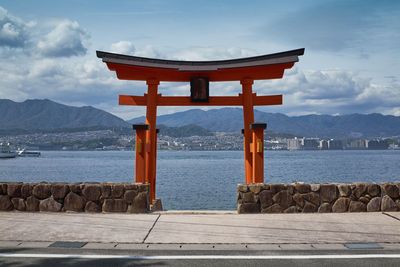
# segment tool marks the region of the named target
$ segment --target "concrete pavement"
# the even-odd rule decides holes
[[[0,212],[0,241],[74,241],[95,242],[108,243],[112,242],[127,243],[142,243],[159,215],[113,214],[59,213],[50,213],[8,212]]]
[[[55,213],[54,213],[0,212],[0,242],[38,242],[73,241],[108,244],[108,246],[128,244],[280,244],[341,244],[355,242],[400,243],[400,212],[383,213],[303,214],[249,214],[243,215],[224,213],[198,214],[194,213],[120,214]]]
[[[304,266],[374,266],[379,265],[400,266],[400,212],[386,213],[305,214],[253,214],[239,215],[232,212],[164,212],[156,214],[107,214],[0,212],[0,266],[131,266],[156,265],[165,266],[241,266],[245,265],[258,266],[285,266],[289,265]]]
[[[235,214],[211,215],[162,215],[157,222],[146,240],[149,243],[267,243],[271,244],[324,243],[367,242],[400,242],[400,221],[381,213],[326,214],[255,214],[239,215]]]

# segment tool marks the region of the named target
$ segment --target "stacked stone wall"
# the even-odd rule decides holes
[[[144,184],[101,183],[80,183],[76,184],[56,183],[0,183],[0,211],[11,211],[13,210],[35,212],[39,211],[46,212],[63,212],[67,211],[78,212],[115,212],[144,213],[149,211],[149,186]]]
[[[373,184],[369,183],[339,184],[315,184],[295,183],[293,184],[264,184],[238,185],[237,209],[238,213],[308,213],[317,212],[321,213],[336,212],[368,212],[391,211],[400,211],[400,183]]]

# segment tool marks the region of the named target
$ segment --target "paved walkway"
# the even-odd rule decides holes
[[[255,247],[267,249],[314,248],[341,249],[348,243],[363,243],[370,242],[377,243],[387,248],[400,249],[400,212],[370,213],[316,214],[256,214],[242,215],[226,213],[172,213],[146,214],[142,215],[132,214],[107,214],[0,212],[0,247],[46,247],[56,241],[70,241],[85,242],[85,248],[119,248],[131,249],[151,246],[163,248],[167,245],[183,246],[192,249],[200,249],[205,246],[210,246],[224,248],[231,246],[251,248]]]

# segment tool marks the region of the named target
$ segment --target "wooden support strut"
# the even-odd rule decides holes
[[[145,156],[146,132],[149,128],[149,125],[145,124],[136,124],[131,126],[134,128],[132,129],[136,130],[136,145],[135,152],[136,150],[135,163],[135,182],[138,183],[144,183],[146,182],[145,175],[146,164],[145,163]]]
[[[157,106],[243,106],[243,94],[239,94],[238,96],[209,96],[209,102],[205,103],[197,103],[191,101],[190,97],[182,96],[163,96],[159,93],[157,96]],[[275,95],[257,96],[256,93],[252,93],[252,100],[253,106],[270,105],[282,105],[282,95]],[[123,105],[146,106],[148,101],[148,96],[146,93],[144,96],[140,96],[122,95],[119,96],[119,104]]]
[[[252,174],[252,183],[264,183],[264,129],[266,129],[267,125],[266,123],[253,123],[250,127],[252,134],[252,150],[251,148],[252,156],[252,161],[253,165]]]
[[[154,165],[153,169],[154,185],[154,199],[152,200],[155,200],[156,196],[156,190],[155,192],[156,188],[156,177],[157,161],[157,135],[158,137],[159,130],[160,129],[156,128],[155,145],[154,143],[155,148],[154,155]],[[150,203],[153,204],[155,203]]]

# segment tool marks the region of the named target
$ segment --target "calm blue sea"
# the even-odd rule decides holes
[[[244,174],[243,151],[158,151],[157,194],[163,201],[164,208],[169,209],[235,209],[236,185],[242,183]],[[266,175],[265,182],[278,183],[287,183],[296,181],[311,182],[355,182],[359,181],[370,182],[400,181],[400,151],[388,151],[266,151],[265,171]],[[20,158],[4,160],[0,160],[0,181],[12,181],[33,182],[46,181],[81,182],[92,181],[129,182],[133,181],[134,151],[103,151],[79,152],[43,151],[41,158]]]

